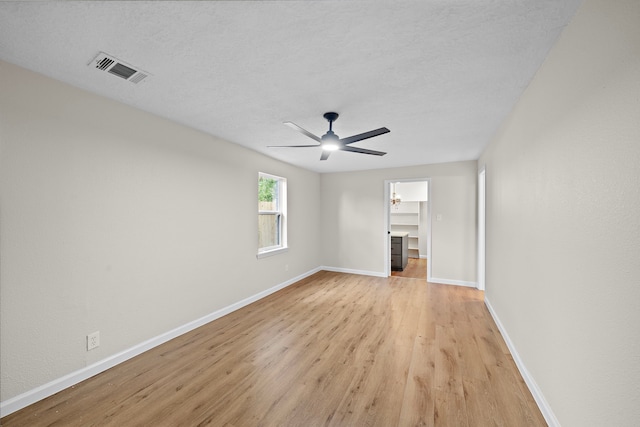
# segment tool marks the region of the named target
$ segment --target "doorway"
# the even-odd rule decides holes
[[[430,268],[431,236],[431,216],[430,199],[431,187],[429,177],[419,179],[407,179],[385,180],[384,188],[385,200],[385,227],[384,231],[385,245],[385,276],[392,276],[418,278],[428,281]],[[400,242],[404,243],[403,249],[399,249]],[[403,262],[399,263],[401,258],[405,258]]]

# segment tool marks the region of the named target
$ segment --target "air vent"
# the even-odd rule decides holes
[[[100,71],[104,71],[119,77],[135,84],[138,84],[150,76],[150,73],[143,71],[138,68],[118,59],[103,52],[101,52],[87,65],[91,66]]]

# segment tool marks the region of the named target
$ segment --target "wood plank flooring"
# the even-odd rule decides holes
[[[390,276],[397,277],[402,277],[409,278],[422,279],[426,280],[427,276],[427,259],[409,258],[406,266],[403,271],[392,271]]]
[[[1,419],[2,426],[307,426],[543,426],[547,425],[524,383],[483,302],[483,293],[470,288],[431,284],[423,280],[399,277],[379,278],[323,271],[246,307],[173,340],[64,391]]]

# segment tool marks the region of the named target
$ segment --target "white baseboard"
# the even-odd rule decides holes
[[[387,277],[383,272],[379,272],[360,270],[341,268],[335,267],[323,266],[319,269],[334,272],[338,272],[352,274],[371,276],[380,277]]]
[[[228,314],[265,297],[307,277],[323,269],[320,266],[305,273],[214,312],[150,339],[100,361],[7,400],[0,403],[0,417],[3,417],[54,394],[111,368],[144,352]]]
[[[422,259],[427,259],[427,255],[420,255],[419,258]]]
[[[431,277],[427,277],[427,281],[431,283],[443,284],[461,286],[477,288],[477,282],[472,282],[457,280],[437,278]]]
[[[507,332],[487,298],[485,297],[485,303],[499,330],[524,380],[533,396],[545,419],[549,427],[560,427],[560,424],[558,420],[555,416],[550,406],[533,378],[526,368]]]

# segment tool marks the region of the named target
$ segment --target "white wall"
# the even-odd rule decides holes
[[[174,123],[66,85],[0,61],[1,223],[0,227],[1,277],[1,398],[2,402],[182,325],[319,267],[320,175],[305,171]],[[289,238],[290,251],[284,254],[257,260],[257,180],[258,170],[288,178]],[[87,353],[84,336],[99,329],[101,346]]]
[[[396,193],[401,196],[402,201],[427,201],[427,181],[419,181],[417,182],[399,182],[395,184]]]
[[[432,221],[432,278],[463,284],[473,284],[476,280],[476,181],[477,165],[475,161],[354,172],[326,174],[321,174],[322,210],[322,253],[323,265],[339,269],[348,269],[380,275],[384,274],[385,239],[384,208],[384,180],[423,178],[431,178],[431,193],[432,213],[442,213],[442,221]]]
[[[564,32],[505,124],[479,161],[480,166],[486,164],[487,190],[487,249],[486,296],[539,389],[562,426],[637,426],[640,421],[640,32],[640,3],[636,0],[586,0]]]

